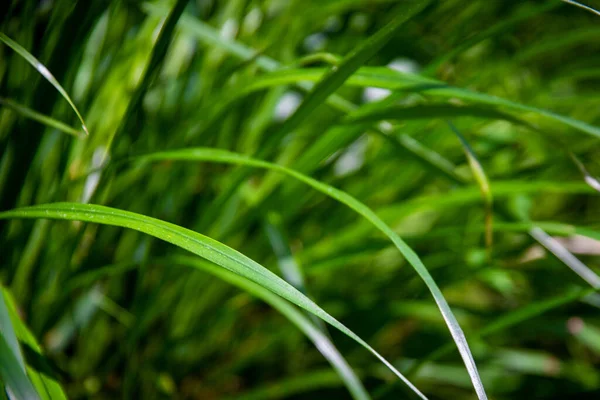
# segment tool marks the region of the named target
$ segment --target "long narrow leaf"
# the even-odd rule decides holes
[[[479,398],[487,398],[476,366],[464,334],[437,284],[415,252],[381,219],[369,208],[350,195],[342,191],[293,170],[278,165],[222,150],[206,148],[195,148],[176,151],[161,152],[145,155],[137,158],[138,160],[159,161],[165,160],[196,161],[207,161],[228,163],[267,169],[280,172],[307,184],[317,190],[351,208],[366,219],[389,238],[412,266],[425,283],[432,294],[440,310],[463,359]]]
[[[40,398],[24,369],[20,367],[19,363],[6,340],[2,332],[0,332],[0,376],[5,384],[9,393],[16,399],[27,399],[36,400]]]
[[[44,65],[23,47],[0,31],[0,41],[1,41],[11,48],[35,68],[45,79],[49,81],[69,104],[81,122],[82,128],[87,136],[89,133],[84,120],[82,116],[72,100],[66,91],[55,78],[45,65]]]
[[[2,292],[5,303],[17,337],[20,342],[34,352],[36,357],[37,365],[29,364],[27,367],[28,374],[33,384],[42,400],[62,400],[67,398],[59,382],[48,371],[52,370],[47,362],[40,346],[33,335],[28,328],[19,317],[14,299],[8,290],[3,289]]]
[[[563,2],[576,6],[593,13],[600,16],[600,11],[597,10],[591,7],[573,0],[562,0]]]
[[[71,127],[53,118],[35,111],[22,105],[15,102],[9,99],[4,98],[0,98],[0,105],[7,107],[27,118],[29,118],[47,126],[75,136],[82,137],[82,132]]]
[[[254,261],[233,249],[219,242],[198,233],[164,221],[134,213],[103,206],[77,203],[54,203],[20,208],[0,213],[0,219],[19,218],[40,218],[64,220],[74,220],[128,228],[142,232],[178,246],[252,281],[264,287],[324,320],[348,336],[367,349],[401,379],[417,394],[422,398],[427,398],[411,383],[388,361],[362,339],[312,301],[276,275]]]

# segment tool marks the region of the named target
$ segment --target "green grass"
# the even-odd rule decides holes
[[[466,399],[575,398],[600,390],[599,248],[600,222],[598,189],[600,120],[596,24],[600,21],[591,3],[551,0],[543,2],[470,2],[427,0],[226,1],[76,2],[55,0],[48,4],[24,0],[10,3],[0,18],[0,267],[0,380],[3,397],[52,399],[159,398],[331,399],[446,398]],[[384,97],[367,100],[374,87],[386,91]]]

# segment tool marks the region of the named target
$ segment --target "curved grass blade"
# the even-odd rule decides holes
[[[187,250],[218,265],[250,280],[324,320],[345,334],[364,347],[376,357],[421,398],[427,398],[411,383],[388,361],[362,339],[304,295],[273,273],[254,261],[233,249],[215,240],[185,228],[147,216],[103,206],[77,203],[51,203],[51,204],[31,206],[0,212],[0,219],[29,218],[42,219],[74,220],[128,228],[147,234]]]
[[[4,301],[18,340],[35,354],[36,363],[30,362],[27,366],[28,375],[42,400],[58,400],[67,399],[66,395],[58,381],[52,375],[52,369],[46,361],[42,349],[26,325],[23,323],[18,315],[16,304],[10,292],[3,288],[2,291]]]
[[[441,312],[462,357],[479,399],[487,398],[476,366],[464,334],[449,306],[435,281],[416,253],[381,219],[369,208],[350,195],[342,191],[295,171],[279,165],[222,150],[209,148],[195,148],[154,153],[136,157],[136,160],[159,161],[207,161],[228,163],[277,171],[305,183],[313,188],[351,208],[366,219],[388,237],[411,265],[424,282],[432,294]]]
[[[600,11],[597,10],[591,7],[578,2],[573,0],[561,0],[564,2],[575,6],[591,12],[595,14],[600,16]]]
[[[29,118],[47,126],[78,137],[82,137],[82,131],[73,128],[53,118],[30,109],[9,99],[3,98],[0,97],[0,105],[7,107],[27,118]]]
[[[24,48],[16,42],[0,31],[0,41],[1,41],[11,48],[33,66],[45,79],[49,81],[68,103],[76,114],[80,121],[85,135],[89,135],[89,132],[86,126],[84,119],[66,91],[60,84],[46,67],[30,53]]]
[[[574,271],[578,275],[595,289],[600,289],[600,277],[592,270],[566,249],[556,240],[545,232],[540,227],[534,226],[529,232],[529,234],[566,265]]]
[[[188,266],[206,271],[264,301],[280,312],[311,340],[336,371],[347,387],[354,399],[371,399],[364,387],[352,369],[325,333],[305,316],[285,300],[261,286],[238,275],[199,258],[188,256],[177,256],[163,261],[167,263],[172,262],[179,265]]]

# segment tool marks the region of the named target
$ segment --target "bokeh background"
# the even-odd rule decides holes
[[[0,31],[38,58],[65,88],[87,123],[88,137],[52,123],[58,120],[79,131],[80,124],[72,108],[51,84],[16,51],[0,44],[0,210],[59,201],[101,204],[162,219],[207,235],[243,253],[289,281],[378,350],[431,399],[475,399],[470,379],[439,311],[424,283],[387,238],[351,209],[279,173],[208,162],[123,162],[139,154],[200,146],[223,149],[277,163],[339,188],[369,206],[417,252],[448,300],[467,337],[489,396],[495,399],[593,398],[600,388],[600,299],[593,289],[600,287],[600,214],[599,210],[600,138],[600,16],[560,1],[509,0],[431,1],[413,17],[326,102],[321,104],[290,132],[280,130],[325,72],[366,41],[414,0],[246,0],[132,1],[13,0],[1,6]],[[74,222],[39,220],[0,221],[0,279],[21,317],[43,349],[44,364],[70,398],[291,399],[339,399],[351,397],[339,375],[300,330],[269,305],[218,277],[197,269],[183,250],[133,230]],[[340,332],[315,322],[331,339],[373,399],[417,398],[368,352]],[[166,41],[158,41],[169,11],[185,7]],[[31,119],[31,111],[53,118],[50,122]],[[28,363],[35,365],[35,352],[24,351]]]

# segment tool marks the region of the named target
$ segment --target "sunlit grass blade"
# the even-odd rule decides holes
[[[582,262],[551,236],[550,236],[539,227],[534,227],[529,231],[530,235],[534,238],[572,270],[595,289],[600,289],[600,277],[591,269]]]
[[[23,116],[29,118],[47,126],[58,130],[78,137],[82,137],[82,131],[73,128],[53,118],[30,109],[9,99],[3,98],[0,97],[0,105],[4,106],[13,110]]]
[[[153,153],[137,157],[138,161],[207,161],[228,163],[277,171],[305,183],[322,193],[346,205],[358,213],[389,238],[400,252],[413,267],[431,292],[440,310],[463,359],[479,398],[487,398],[476,366],[464,334],[449,306],[435,281],[416,253],[379,217],[372,210],[349,194],[295,171],[279,165],[218,149],[204,148],[193,148],[172,151]]]
[[[52,203],[54,204],[38,205],[0,212],[0,219],[29,218],[42,219],[73,220],[115,226],[132,229],[155,237],[182,248],[252,281],[317,316],[341,331],[368,350],[409,386],[412,390],[422,398],[427,398],[411,383],[388,361],[362,339],[317,305],[286,282],[259,264],[233,249],[219,242],[198,233],[164,221],[134,213],[104,206],[74,203]]]
[[[45,79],[49,81],[68,103],[76,114],[80,121],[85,135],[90,135],[82,116],[72,100],[66,91],[55,78],[49,70],[36,58],[19,44],[0,31],[0,40],[8,46],[10,47],[36,69]]]
[[[591,7],[584,4],[578,2],[574,0],[561,0],[564,2],[586,10],[591,12],[595,14],[600,16],[600,11],[597,10]]]
[[[488,178],[481,164],[472,148],[466,139],[454,124],[448,121],[447,120],[448,125],[455,134],[459,140],[467,158],[469,166],[477,184],[481,191],[485,209],[485,242],[488,249],[490,251],[493,241],[493,197]]]
[[[264,301],[277,310],[289,320],[311,340],[336,371],[347,387],[354,399],[371,399],[355,373],[325,333],[316,325],[289,303],[261,286],[237,275],[216,265],[195,257],[185,256],[180,256],[161,261],[167,264],[171,261],[175,264],[201,269],[216,276]]]
[[[2,289],[2,293],[4,301],[18,340],[29,348],[35,355],[35,366],[33,363],[26,365],[28,374],[33,384],[42,400],[61,400],[67,398],[60,384],[52,375],[52,370],[45,358],[42,349],[29,329],[21,320],[18,314],[15,302],[10,292],[6,289]]]

